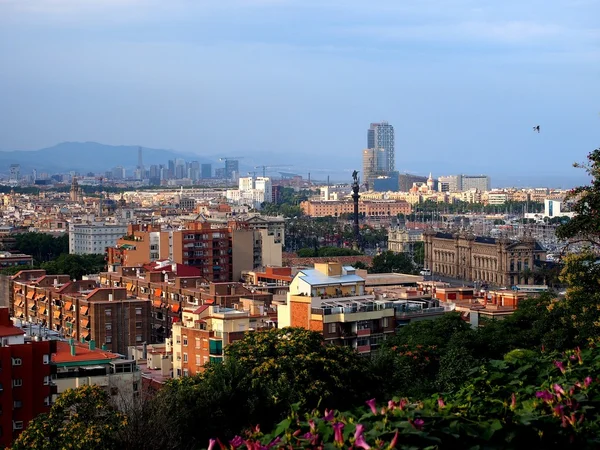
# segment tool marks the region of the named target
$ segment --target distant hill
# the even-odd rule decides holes
[[[77,171],[81,173],[90,172],[103,172],[117,166],[122,166],[129,170],[137,167],[138,155],[138,146],[115,146],[92,142],[63,142],[52,147],[31,151],[0,151],[0,173],[8,173],[11,164],[21,164],[21,173],[27,173],[34,169],[40,172],[58,173],[72,171]],[[171,150],[155,149],[142,147],[143,163],[146,168],[153,164],[167,164],[170,159],[181,158],[187,161],[199,161],[200,163],[215,162],[212,158],[176,152]]]

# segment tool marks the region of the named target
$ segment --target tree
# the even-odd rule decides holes
[[[29,233],[22,233],[14,235],[16,242],[16,247],[23,253],[31,255],[38,262],[49,261],[59,256],[60,254],[69,252],[69,247],[68,236],[66,233],[58,238],[46,233],[31,232]]]
[[[585,170],[592,179],[590,185],[582,186],[576,188],[570,191],[565,198],[566,202],[572,201],[571,209],[576,215],[569,221],[557,227],[556,234],[559,239],[590,243],[597,246],[600,245],[600,148],[598,148],[587,155],[588,162],[580,164],[575,162],[574,166]]]
[[[373,258],[371,270],[372,273],[387,273],[396,272],[410,274],[415,273],[416,269],[409,255],[405,253],[397,253],[390,251],[385,251]]]
[[[120,448],[117,441],[118,432],[126,425],[126,418],[109,404],[109,395],[100,387],[93,384],[76,389],[68,389],[58,397],[48,414],[41,414],[35,418],[13,444],[12,450],[30,449],[49,450],[69,449],[94,450],[116,449]]]

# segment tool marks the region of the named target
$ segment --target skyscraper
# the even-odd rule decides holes
[[[376,154],[376,167],[378,173],[384,175],[395,170],[395,157],[394,134],[394,127],[385,121],[378,123],[371,123],[367,135],[367,147],[370,149],[374,149]]]

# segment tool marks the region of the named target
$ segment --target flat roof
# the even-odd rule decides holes
[[[423,281],[423,276],[397,273],[382,273],[378,274],[367,274],[365,286],[369,287],[391,285],[414,284],[418,283]]]

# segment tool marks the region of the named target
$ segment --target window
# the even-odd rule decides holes
[[[187,376],[185,377],[189,376],[189,371],[188,369],[184,369],[183,372],[183,376]]]
[[[136,315],[141,315],[142,313],[142,308],[140,307],[136,307],[135,309]]]
[[[335,334],[336,332],[336,323],[330,323],[329,326],[329,333],[331,334]]]
[[[13,379],[12,383],[13,387],[18,387],[22,386],[22,379]]]
[[[13,421],[13,429],[16,430],[22,430],[23,428],[23,421]]]
[[[105,315],[107,316],[111,316],[111,310],[112,309],[108,308],[106,309],[105,310]]]
[[[109,344],[112,343],[112,336],[106,336],[105,343]]]
[[[189,354],[185,353],[183,355],[183,362],[188,362],[188,355]]]
[[[176,344],[181,344],[181,337],[182,336],[178,335],[176,337]]]
[[[195,340],[195,347],[196,349],[200,349],[201,348],[200,343],[200,338],[196,337]]]
[[[357,341],[357,346],[362,346],[369,345],[369,338],[358,338]]]
[[[142,327],[142,322],[136,322],[136,327],[137,329],[141,329]]]
[[[12,358],[12,365],[14,366],[18,366],[22,365],[22,361],[21,358]]]
[[[136,392],[137,392],[139,387],[138,382],[134,382],[133,385],[133,391]]]
[[[195,359],[196,361],[196,365],[201,365],[201,357],[200,355],[196,355]]]
[[[50,383],[51,377],[49,376],[45,376],[44,379],[44,385],[49,385]]]
[[[382,319],[382,327],[387,328],[389,325],[389,319],[390,318],[386,317]]]
[[[22,407],[22,401],[18,400],[15,400],[13,403],[13,408],[17,409]]]
[[[183,335],[183,345],[186,346],[188,345],[188,340],[187,335]]]
[[[45,397],[44,400],[44,406],[50,406],[50,397]]]
[[[46,354],[44,355],[43,356],[43,364],[45,364],[46,365],[50,363],[50,355]]]
[[[106,323],[105,325],[105,329],[108,331],[112,330],[112,324],[110,323]]]
[[[136,335],[136,342],[142,342],[142,336],[140,335]]]

